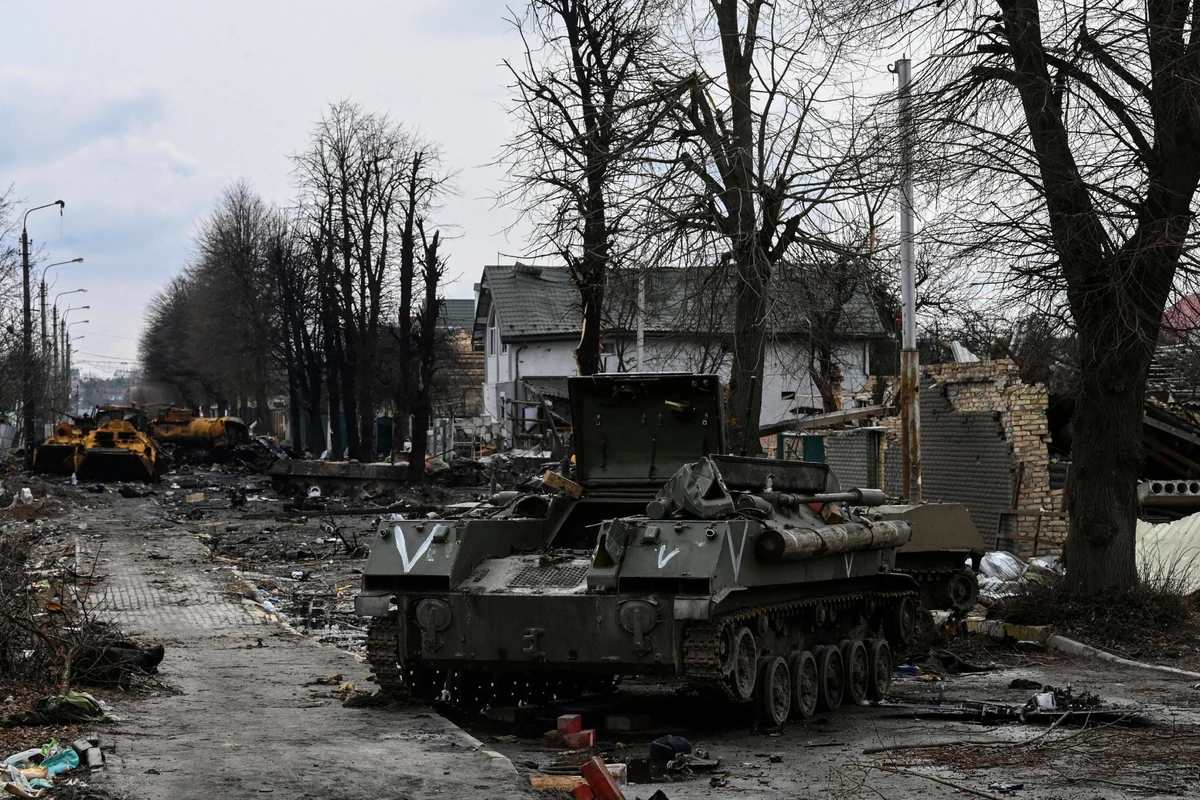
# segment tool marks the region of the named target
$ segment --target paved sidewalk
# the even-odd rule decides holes
[[[207,573],[201,543],[180,529],[132,530],[111,519],[92,526],[78,541],[83,561],[100,546],[99,572],[106,575],[107,608],[129,632],[167,645],[160,679],[184,693],[127,704],[117,710],[124,720],[102,736],[117,747],[109,762],[114,787],[135,800],[262,797],[341,798],[518,797],[529,791],[508,760],[489,751],[445,719],[420,707],[398,712],[369,709],[344,709],[336,699],[312,699],[308,681],[337,673],[367,689],[368,668],[339,650],[289,633],[281,626],[255,619]]]

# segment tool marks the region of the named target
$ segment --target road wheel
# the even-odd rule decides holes
[[[806,650],[795,654],[791,657],[789,666],[792,682],[792,713],[795,718],[806,719],[812,716],[816,709],[818,700],[818,672],[817,663],[812,653]]]
[[[915,633],[917,612],[916,605],[912,597],[906,596],[899,599],[888,612],[885,621],[885,632],[888,639],[902,645],[906,645],[912,642]]]
[[[753,633],[746,627],[741,627],[734,636],[733,651],[733,669],[729,680],[735,699],[741,702],[747,702],[752,698],[755,685],[758,662],[758,655],[757,646]]]
[[[868,688],[869,668],[867,651],[862,641],[856,640],[844,640],[839,647],[845,672],[846,702],[857,705],[865,702]]]
[[[756,693],[757,713],[761,724],[775,728],[781,727],[786,721],[790,712],[792,696],[792,681],[787,664],[783,658],[778,656],[771,656],[761,660],[758,677]]]
[[[961,612],[971,610],[978,598],[979,589],[977,578],[973,572],[965,570],[956,574],[952,579],[949,585],[949,595],[953,608]]]
[[[869,649],[869,660],[868,697],[873,701],[879,701],[885,698],[888,693],[893,670],[890,647],[884,639],[876,639]]]
[[[835,646],[823,646],[814,651],[814,656],[817,664],[818,680],[817,708],[824,711],[832,711],[842,704],[844,690],[844,667],[840,651]]]

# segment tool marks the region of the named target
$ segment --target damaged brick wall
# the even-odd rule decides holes
[[[825,437],[826,461],[837,476],[843,488],[877,488],[883,485],[880,479],[878,464],[880,445],[880,431],[873,429],[848,429],[828,432]]]
[[[965,503],[988,546],[996,546],[1001,512],[1011,510],[1014,491],[1020,474],[1019,509],[1059,512],[1063,504],[1063,488],[1051,489],[1046,413],[1048,398],[1045,386],[1022,383],[1016,365],[1006,360],[932,365],[922,368],[921,404],[923,487],[925,500]],[[1028,514],[1006,515],[1000,539],[1011,549],[1015,535],[1022,556],[1031,555],[1036,537],[1039,553],[1059,548],[1066,537],[1066,517]],[[891,494],[899,494],[901,483],[899,417],[887,418],[881,458],[885,489]]]

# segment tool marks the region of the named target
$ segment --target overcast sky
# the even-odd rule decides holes
[[[265,196],[284,203],[292,196],[289,155],[301,149],[311,128],[329,103],[348,98],[416,127],[445,146],[446,164],[460,169],[461,196],[448,202],[442,221],[458,225],[462,236],[450,246],[452,274],[460,276],[447,296],[470,297],[481,266],[522,250],[521,237],[503,234],[514,214],[490,200],[502,174],[491,163],[511,128],[503,107],[507,82],[501,59],[520,54],[520,42],[506,23],[503,0],[328,0],[152,1],[42,0],[5,6],[5,46],[0,61],[0,183],[12,183],[27,207],[64,199],[65,215],[48,208],[29,217],[30,236],[48,263],[83,256],[86,264],[60,268],[52,294],[85,286],[89,293],[64,298],[59,306],[89,304],[90,310],[70,314],[91,324],[74,326],[85,368],[107,373],[120,361],[136,361],[136,341],[147,299],[187,262],[193,229],[226,184],[243,177]]]

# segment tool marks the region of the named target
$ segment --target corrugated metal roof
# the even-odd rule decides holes
[[[1136,551],[1139,573],[1143,579],[1155,582],[1165,579],[1178,581],[1182,590],[1186,592],[1200,591],[1200,512],[1171,522],[1156,524],[1138,520],[1136,534]]]

